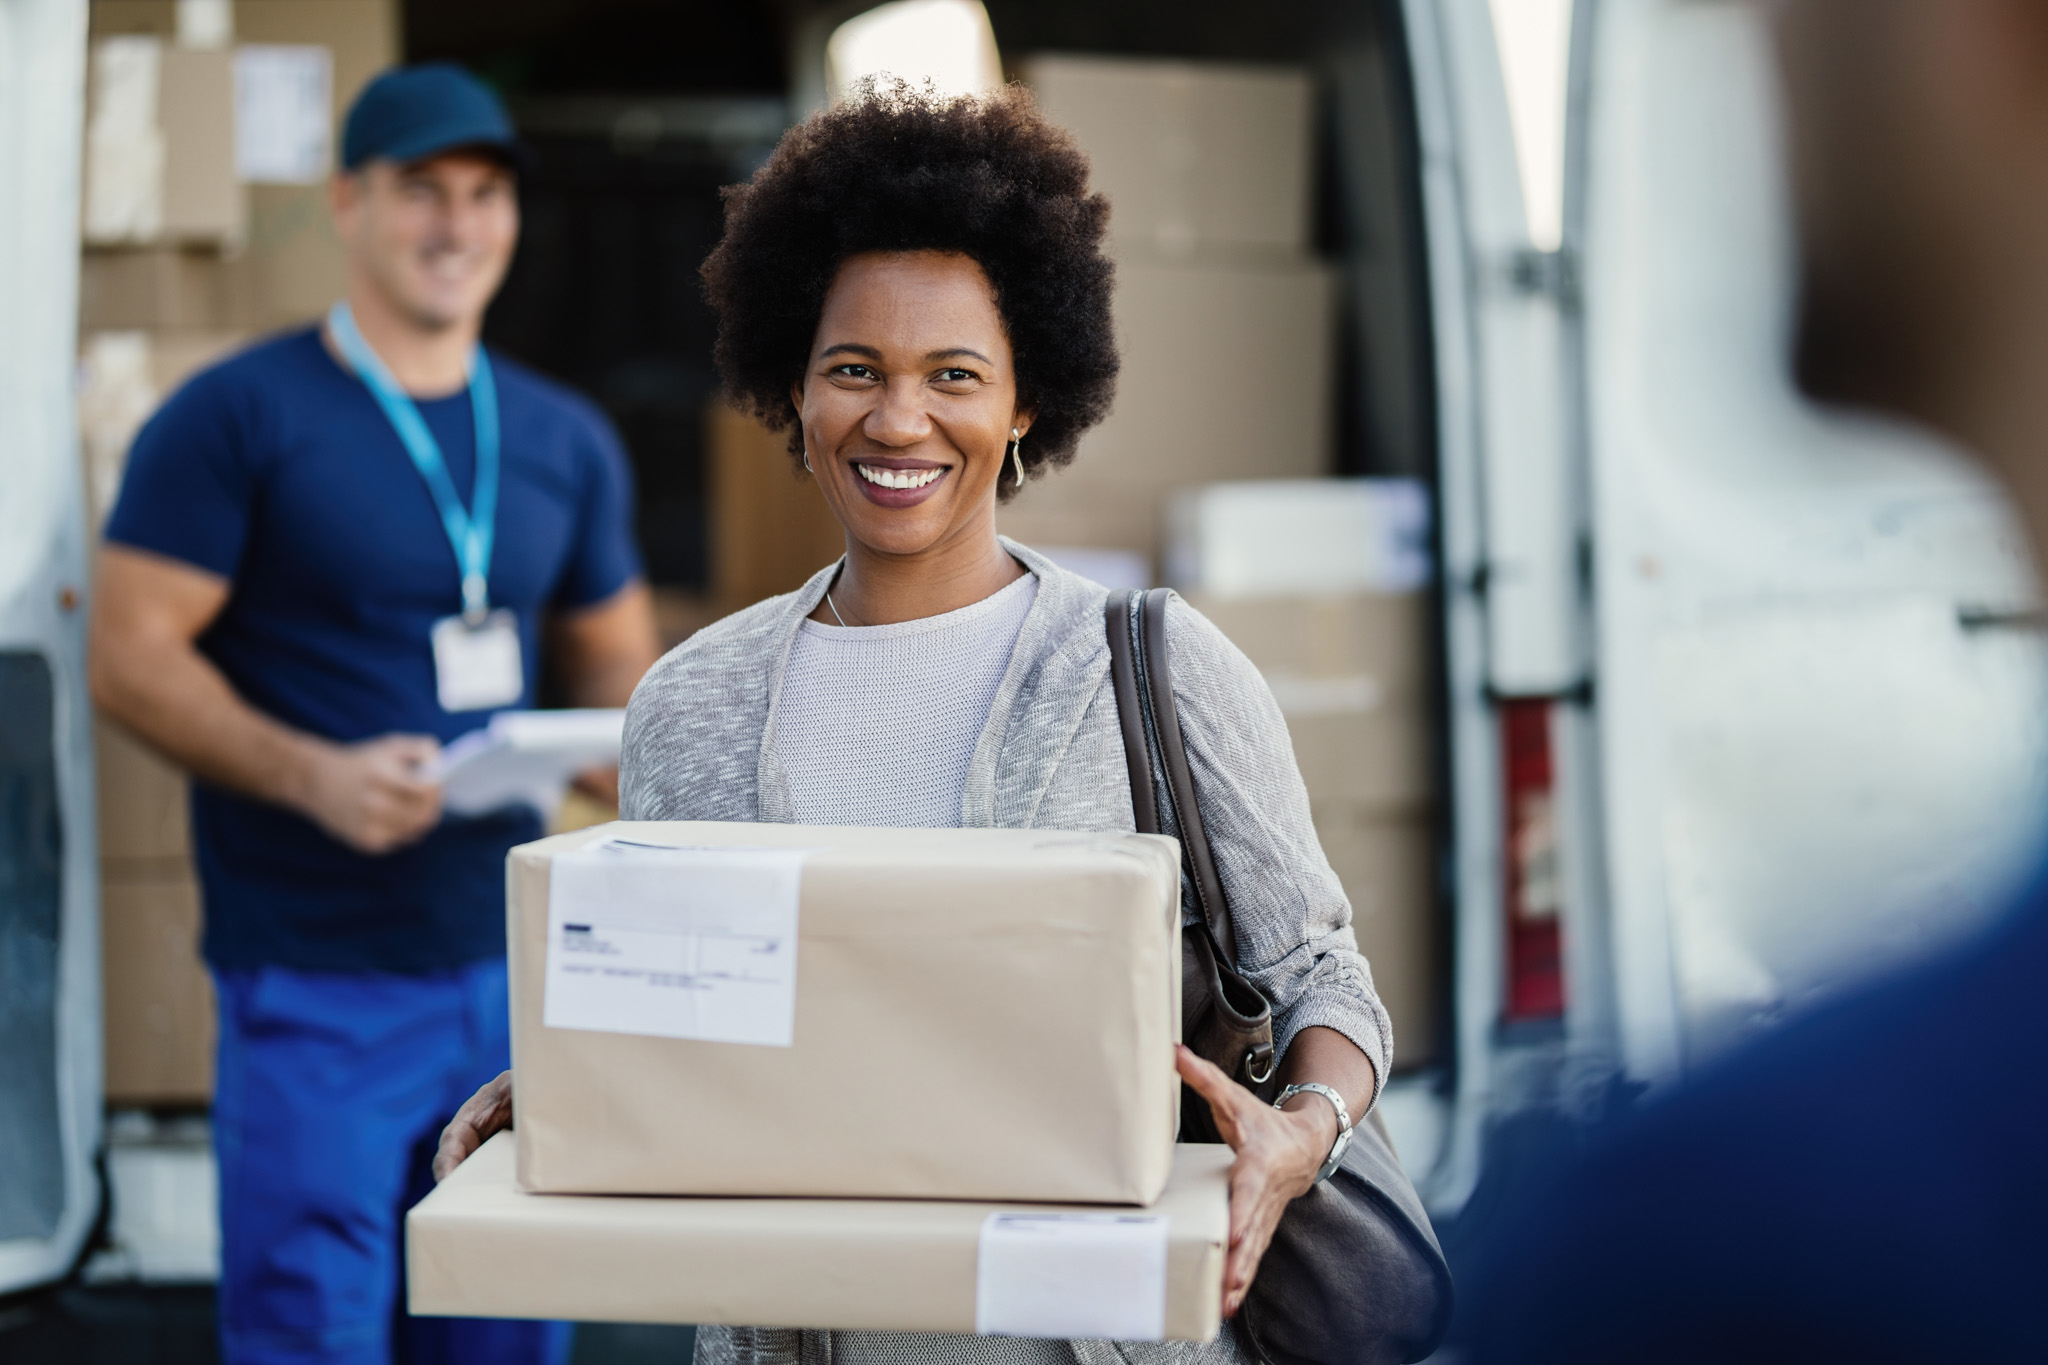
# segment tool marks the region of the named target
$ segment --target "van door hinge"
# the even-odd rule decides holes
[[[1575,252],[1565,249],[1546,251],[1531,248],[1512,252],[1508,262],[1508,279],[1514,290],[1524,294],[1542,294],[1551,297],[1562,307],[1575,308],[1580,300],[1578,261]]]

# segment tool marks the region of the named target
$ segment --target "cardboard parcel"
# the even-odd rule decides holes
[[[509,856],[508,918],[520,1184],[531,1192],[965,1199],[1147,1204],[1164,1188],[1171,1162],[1178,1088],[1170,1044],[1179,1036],[1178,849],[1167,838],[1019,830],[904,830],[727,823],[614,823],[521,846]]]
[[[1153,1207],[1137,1211],[1005,1203],[799,1199],[616,1198],[527,1194],[513,1180],[514,1148],[527,1141],[523,1112],[519,1134],[498,1134],[408,1214],[408,1305],[413,1314],[969,1333],[1118,1340],[1208,1340],[1217,1332],[1228,1215],[1228,1147],[1184,1144],[1175,1150],[1171,1179]]]

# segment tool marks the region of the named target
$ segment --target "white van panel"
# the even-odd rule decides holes
[[[84,681],[84,522],[70,380],[76,341],[79,175],[86,38],[86,0],[0,0],[0,274],[0,666],[0,689],[13,704],[1,719],[0,828],[0,1230],[0,1293],[56,1279],[72,1265],[97,1213],[98,1191],[92,1163],[100,1126],[101,1056],[95,828],[88,709]]]
[[[1657,1081],[1850,980],[1981,921],[2021,869],[2041,830],[2048,674],[2037,638],[2008,628],[1968,629],[1963,615],[2022,611],[2037,600],[2023,543],[1999,490],[1926,435],[1822,414],[1795,393],[1786,360],[1795,286],[1772,59],[1762,7],[1739,0],[1580,0],[1591,5],[1582,245],[1588,448],[1594,523],[1600,766],[1621,1054],[1632,1075]]]
[[[1564,350],[1559,263],[1534,252],[1504,78],[1488,0],[1440,0],[1434,7],[1442,59],[1442,101],[1451,134],[1461,201],[1461,242],[1477,394],[1477,448],[1489,683],[1496,694],[1553,694],[1571,688],[1582,676],[1577,624],[1576,521],[1566,432]]]

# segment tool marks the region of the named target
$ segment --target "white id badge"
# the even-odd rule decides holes
[[[436,621],[431,632],[439,701],[443,711],[454,713],[508,706],[519,702],[525,689],[517,621],[514,612],[503,609],[491,612],[474,627],[460,614]]]

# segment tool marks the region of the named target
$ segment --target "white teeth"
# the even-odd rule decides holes
[[[921,488],[931,483],[943,473],[944,469],[906,470],[891,470],[857,463],[855,467],[864,479],[879,486],[902,489]]]

